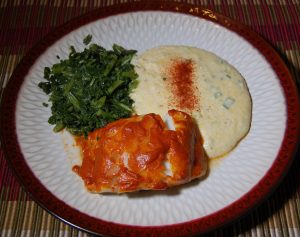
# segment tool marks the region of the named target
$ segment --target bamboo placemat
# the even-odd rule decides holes
[[[0,98],[7,82],[15,67],[28,50],[41,38],[56,27],[72,18],[90,11],[96,8],[123,2],[130,2],[130,0],[77,1],[73,0],[43,0],[39,1],[31,0],[0,0],[0,86],[1,90]],[[283,58],[288,66],[299,86],[300,76],[300,2],[296,0],[268,0],[264,1],[228,0],[224,1],[218,0],[204,0],[200,1],[194,0],[180,0],[176,2],[184,2],[208,8],[249,26],[267,40]],[[232,224],[212,232],[211,236],[296,236],[300,236],[300,161],[298,152],[295,160],[288,174],[279,187],[262,205],[255,209],[251,213]],[[73,228],[50,215],[34,202],[30,198],[19,185],[8,166],[0,146],[0,236],[89,236],[88,234]]]

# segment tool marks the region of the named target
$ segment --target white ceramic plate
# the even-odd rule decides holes
[[[16,137],[23,157],[29,169],[41,185],[41,189],[45,189],[62,203],[80,215],[109,224],[110,228],[115,224],[124,228],[128,226],[141,230],[145,227],[158,228],[165,228],[170,225],[177,226],[193,223],[213,215],[243,200],[244,196],[252,192],[264,178],[278,157],[287,129],[287,103],[278,73],[273,67],[271,62],[251,43],[239,34],[209,19],[177,12],[161,10],[135,11],[105,17],[80,26],[56,40],[40,54],[31,66],[26,74],[17,95],[15,115]],[[50,108],[46,108],[41,104],[49,99],[37,86],[43,79],[43,73],[44,67],[53,65],[59,61],[56,57],[67,58],[70,45],[74,45],[77,50],[81,50],[85,47],[81,40],[89,33],[93,36],[93,42],[110,49],[115,42],[129,49],[137,49],[139,54],[150,48],[162,45],[187,45],[205,49],[214,53],[234,66],[243,76],[246,80],[253,100],[253,111],[252,124],[249,133],[236,148],[228,156],[210,164],[210,172],[208,177],[200,182],[196,181],[189,184],[163,191],[150,191],[119,195],[108,194],[102,195],[88,193],[85,189],[83,183],[71,169],[72,151],[73,147],[64,145],[62,133],[55,134],[47,121],[51,113]],[[47,208],[47,202],[40,201],[44,207],[69,223],[71,218],[61,216],[52,208]],[[75,225],[92,232],[96,232],[93,227]],[[270,188],[277,183],[277,179],[271,180]],[[232,210],[237,216],[243,211]],[[197,232],[206,229],[202,227],[194,230]],[[116,232],[102,231],[107,234]],[[256,201],[250,200],[251,205]],[[246,203],[245,209],[249,208]]]

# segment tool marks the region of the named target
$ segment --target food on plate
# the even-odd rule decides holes
[[[83,135],[87,136],[88,132],[104,126],[109,123],[118,119],[131,116],[133,111],[132,105],[133,101],[129,96],[130,91],[136,86],[137,80],[137,75],[131,62],[132,57],[136,54],[136,50],[127,50],[122,47],[117,45],[113,45],[112,50],[107,50],[100,46],[95,44],[91,44],[81,52],[77,52],[73,46],[70,47],[69,59],[62,60],[50,68],[46,67],[44,71],[44,78],[48,81],[39,83],[39,87],[48,95],[51,105],[52,114],[48,121],[50,124],[55,125],[54,131],[57,132],[65,128],[74,135]],[[85,45],[89,44],[92,39],[90,34],[83,40]],[[44,103],[46,107],[49,104]]]
[[[201,136],[197,126],[191,117],[186,113],[174,110],[169,110],[166,124],[159,115],[152,113],[119,120],[111,123],[90,133],[86,139],[83,137],[76,137],[76,143],[81,148],[82,156],[82,164],[74,166],[73,169],[83,180],[88,191],[97,193],[104,192],[113,192],[117,193],[130,192],[140,190],[160,190],[185,183],[205,175],[207,171],[207,158],[203,149]]]
[[[185,183],[203,176],[207,173],[208,158],[223,156],[232,150],[250,129],[252,106],[250,94],[245,81],[241,74],[227,62],[212,53],[198,48],[185,46],[161,46],[149,50],[138,56],[135,50],[127,50],[118,45],[113,45],[110,51],[96,44],[90,44],[92,38],[89,34],[82,42],[89,47],[78,53],[72,45],[69,58],[44,69],[44,78],[48,81],[39,83],[39,87],[50,97],[52,115],[47,122],[54,125],[54,131],[58,132],[65,128],[73,135],[77,144],[81,151],[82,161],[72,168],[83,180],[87,189],[94,193],[110,192],[119,193],[143,190],[160,190]],[[166,123],[161,119],[167,113]]]
[[[184,111],[192,116],[196,121],[200,129],[203,138],[205,151],[210,158],[222,156],[231,151],[244,136],[248,133],[251,123],[252,101],[245,80],[237,70],[227,62],[210,52],[195,47],[179,46],[161,46],[149,50],[133,58],[132,62],[138,75],[139,85],[130,95],[134,102],[134,108],[137,114],[157,113],[163,116],[168,110],[173,109]]]

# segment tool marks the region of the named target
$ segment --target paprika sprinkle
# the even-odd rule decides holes
[[[199,103],[199,100],[195,91],[196,87],[193,82],[194,72],[194,64],[192,60],[182,59],[178,58],[173,60],[172,61],[168,69],[167,74],[169,79],[168,82],[170,87],[173,95],[175,97],[173,101],[174,101],[176,107],[182,110],[186,110],[193,111]]]

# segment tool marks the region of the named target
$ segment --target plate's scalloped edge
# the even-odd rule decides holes
[[[10,166],[14,171],[19,180],[31,197],[50,213],[67,223],[82,230],[97,234],[115,236],[184,236],[207,232],[226,224],[249,212],[252,208],[260,203],[273,192],[288,170],[293,160],[293,155],[296,150],[300,132],[300,112],[299,99],[295,83],[286,65],[273,48],[261,37],[249,28],[226,17],[207,9],[192,5],[171,2],[149,1],[127,3],[101,8],[74,19],[62,25],[39,42],[23,59],[17,67],[10,79],[4,92],[0,109],[1,118],[0,123],[1,139],[5,155]],[[221,25],[243,37],[262,53],[266,59],[271,65],[279,78],[286,99],[287,111],[287,125],[282,144],[277,157],[267,173],[248,193],[230,205],[210,215],[184,223],[162,226],[136,226],[119,224],[101,220],[79,212],[58,199],[43,186],[30,170],[23,156],[17,139],[15,119],[15,113],[17,98],[25,76],[38,57],[51,45],[66,34],[77,28],[93,21],[113,15],[137,11],[146,11],[148,10],[157,10],[182,13],[200,17]]]

